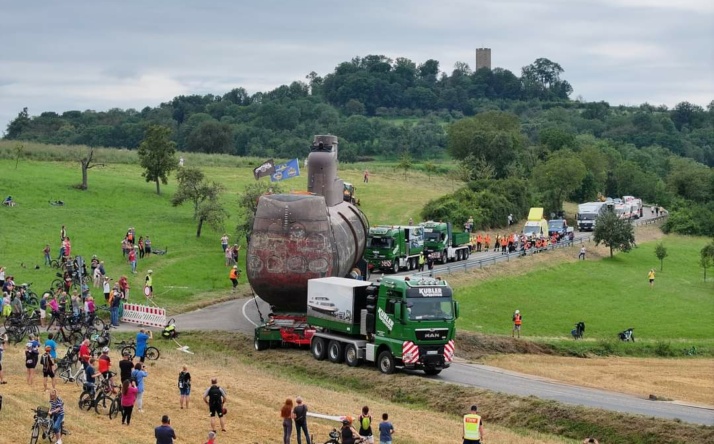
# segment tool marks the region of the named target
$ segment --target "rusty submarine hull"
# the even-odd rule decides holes
[[[280,312],[305,312],[307,308],[307,280],[314,278],[337,276],[342,277],[347,276],[363,256],[369,225],[365,216],[355,205],[343,199],[344,183],[337,175],[338,156],[338,138],[330,135],[324,136],[319,135],[314,137],[307,163],[307,192],[286,194],[267,194],[259,198],[247,255],[247,277],[255,293]]]

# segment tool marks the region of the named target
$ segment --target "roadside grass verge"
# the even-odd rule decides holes
[[[523,274],[512,276],[502,272],[498,278],[475,282],[460,278],[456,297],[461,303],[461,316],[458,322],[458,329],[488,334],[510,334],[512,324],[511,315],[518,308],[524,316],[522,336],[531,339],[569,338],[575,323],[581,321],[586,323],[585,337],[600,341],[595,345],[605,353],[634,349],[645,350],[651,347],[651,353],[667,356],[676,355],[679,349],[690,348],[689,341],[696,347],[713,345],[710,324],[702,320],[713,318],[714,312],[711,296],[714,290],[714,282],[703,282],[698,262],[699,251],[708,239],[679,236],[664,236],[662,239],[670,254],[664,261],[664,271],[659,272],[659,262],[654,254],[655,243],[651,242],[642,244],[628,254],[620,253],[613,258],[579,261],[573,259]],[[620,344],[616,341],[617,333],[632,326],[638,342],[634,344]],[[579,355],[589,346],[586,340],[576,345],[561,346]],[[647,271],[652,268],[658,270],[654,289],[647,284]]]

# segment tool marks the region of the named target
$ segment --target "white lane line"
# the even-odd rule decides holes
[[[242,313],[246,320],[252,324],[253,326],[257,327],[258,325],[250,319],[246,313],[246,308],[249,303],[254,303],[254,299],[248,299],[243,305],[242,309]]]

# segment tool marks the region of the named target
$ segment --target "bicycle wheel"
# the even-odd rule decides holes
[[[156,360],[160,357],[160,353],[158,349],[155,347],[148,347],[146,350],[146,358],[150,360]]]
[[[37,306],[39,303],[39,299],[37,294],[33,292],[29,292],[27,296],[27,301],[30,305]]]
[[[15,328],[7,332],[9,337],[10,342],[16,345],[22,341],[25,335],[25,329],[23,328]]]
[[[46,425],[46,430],[44,434],[45,438],[47,439],[49,443],[53,443],[55,440],[55,433],[53,427],[54,427],[54,423],[52,419],[49,419],[47,424]]]
[[[92,322],[93,326],[94,329],[98,331],[103,331],[104,327],[105,327],[105,323],[100,317],[96,316],[95,317]]]
[[[68,381],[69,383],[72,378],[71,367],[69,367],[62,369],[62,370],[59,374],[59,378],[63,380],[66,384]]]
[[[33,325],[29,327],[31,333],[35,335],[35,337],[39,337],[40,330],[38,325]]]
[[[82,370],[78,370],[78,372],[74,377],[75,382],[79,387],[83,387],[86,382],[86,373],[82,366]]]
[[[114,419],[121,411],[122,407],[121,406],[120,398],[118,396],[116,397],[115,397],[110,407],[109,412],[109,417],[110,419]]]
[[[112,404],[114,400],[112,397],[104,393],[100,393],[94,405],[96,413],[102,415],[108,415]]]
[[[126,353],[130,355],[132,360],[136,357],[135,356],[136,352],[135,347],[130,345],[131,346],[126,346],[121,349],[121,352],[122,356]]]
[[[35,423],[32,428],[31,438],[30,440],[30,444],[37,444],[40,432],[39,424]]]
[[[50,266],[53,268],[58,269],[60,268],[60,264],[58,260],[51,260],[50,262]]]
[[[81,410],[90,411],[93,405],[93,400],[92,396],[89,392],[83,391],[81,395],[80,396],[78,404],[79,405],[79,409]]]
[[[50,289],[51,287],[53,294],[54,292],[54,291],[58,289],[63,288],[64,282],[63,280],[59,279],[55,279],[51,282]]]

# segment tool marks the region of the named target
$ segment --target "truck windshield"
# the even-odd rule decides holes
[[[528,226],[524,227],[523,233],[527,235],[530,234],[538,234],[541,232],[541,228],[540,225],[536,225],[538,226]]]
[[[428,232],[424,234],[425,240],[425,241],[430,242],[436,242],[440,241],[441,235],[440,233],[436,232]]]
[[[394,240],[391,238],[384,238],[372,237],[368,239],[367,247],[372,248],[392,248],[394,244]]]
[[[581,213],[578,215],[578,219],[581,220],[594,220],[596,219],[598,215],[593,213]]]
[[[448,320],[453,319],[452,300],[450,297],[443,297],[439,298],[407,298],[407,310],[410,320]]]

